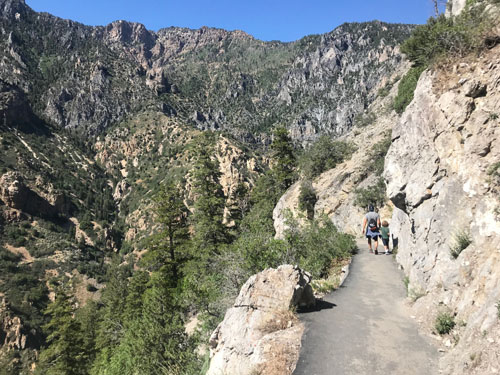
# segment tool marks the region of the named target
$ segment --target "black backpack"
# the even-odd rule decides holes
[[[374,218],[370,218],[368,224],[369,229],[373,232],[378,230],[377,224],[377,220]]]

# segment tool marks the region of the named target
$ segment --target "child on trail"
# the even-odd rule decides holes
[[[389,224],[385,219],[382,223],[382,228],[381,226],[380,231],[383,243],[385,250],[385,254],[388,255],[390,254],[389,249],[389,241],[390,235]]]

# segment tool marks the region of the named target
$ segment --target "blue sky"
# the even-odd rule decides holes
[[[121,19],[143,23],[148,29],[157,30],[164,27],[175,26],[198,28],[202,26],[216,27],[231,30],[240,29],[259,39],[289,41],[298,39],[306,35],[328,32],[344,22],[378,20],[397,23],[424,23],[432,13],[431,0],[264,0],[138,0],[26,0],[27,4],[35,10],[47,12],[63,18],[68,18],[89,25],[105,25],[115,20]]]

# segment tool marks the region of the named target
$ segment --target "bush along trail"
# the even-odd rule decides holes
[[[294,375],[369,374],[437,374],[438,352],[427,339],[418,333],[417,325],[409,315],[405,305],[406,292],[402,276],[391,256],[369,254],[367,244],[362,240],[358,240],[359,253],[353,257],[350,274],[341,288],[326,296],[315,311],[301,313],[300,318],[306,325],[306,330],[302,340],[302,350]]]

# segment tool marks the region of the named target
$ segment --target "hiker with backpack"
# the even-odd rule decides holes
[[[370,251],[371,252],[373,251],[372,246],[372,241],[374,242],[373,246],[375,247],[374,252],[376,256],[378,253],[378,237],[381,235],[379,230],[380,226],[380,218],[379,214],[375,212],[374,206],[370,204],[368,208],[369,212],[365,216],[363,220],[363,227],[362,232],[367,238]]]

